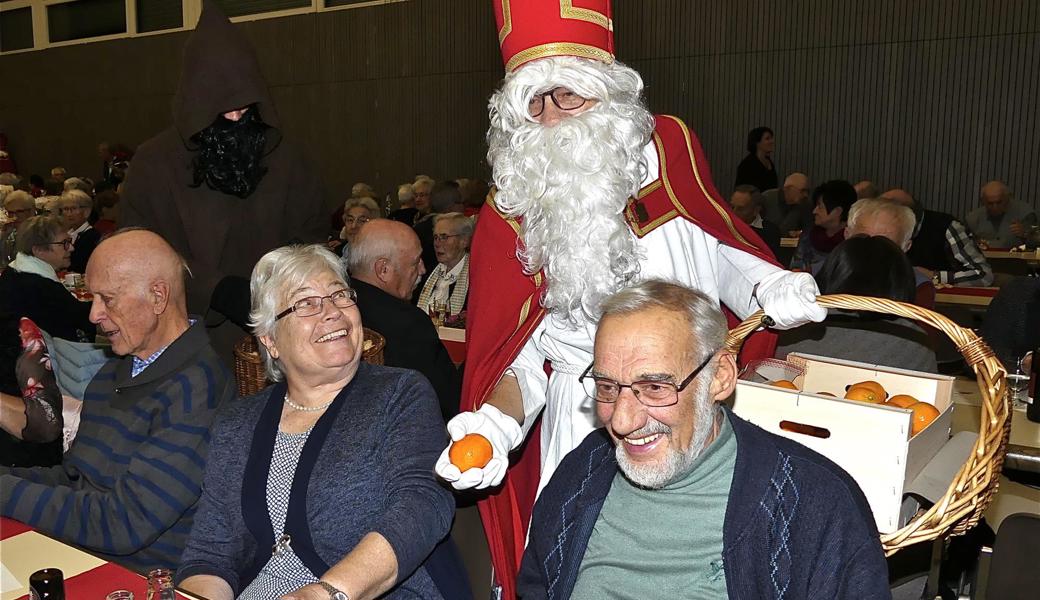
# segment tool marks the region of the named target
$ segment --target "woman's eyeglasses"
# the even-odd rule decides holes
[[[293,303],[293,305],[283,311],[276,316],[275,321],[279,320],[291,313],[295,313],[297,316],[304,317],[313,316],[321,312],[325,300],[329,300],[336,308],[348,308],[356,304],[357,300],[356,292],[352,289],[338,291],[326,296],[312,296],[301,299]]]
[[[72,239],[64,239],[66,240],[50,242],[45,245],[62,245],[65,250],[69,250],[73,249],[73,243]]]

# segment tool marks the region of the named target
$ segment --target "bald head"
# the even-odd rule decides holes
[[[1007,212],[1011,197],[1011,192],[1007,185],[1001,181],[995,180],[987,183],[980,189],[980,203],[985,207],[987,214],[991,217],[999,217],[1003,215]]]
[[[786,204],[791,205],[805,204],[809,200],[810,183],[809,178],[803,173],[796,172],[791,174],[784,180],[783,189],[783,194]]]
[[[422,249],[419,240],[414,230],[404,223],[386,219],[375,219],[363,225],[349,246],[349,266],[352,277],[373,285],[400,299],[409,299],[425,270],[421,259]]]
[[[887,190],[881,197],[896,203],[909,208],[914,209],[916,205],[916,201],[914,199],[907,191],[897,188]]]
[[[188,327],[184,279],[186,269],[184,261],[166,241],[155,233],[145,230],[135,229],[120,231],[100,243],[92,254],[86,269],[86,281],[92,296],[91,319],[103,334],[108,335],[114,351],[121,355],[132,355],[145,358],[177,339]]]

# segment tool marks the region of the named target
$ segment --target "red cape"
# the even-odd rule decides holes
[[[461,410],[476,410],[486,399],[546,313],[540,302],[545,280],[542,273],[526,276],[516,255],[521,223],[499,212],[491,195],[481,212],[472,244],[467,329],[467,352]],[[625,218],[638,238],[674,218],[684,218],[722,242],[777,265],[776,259],[756,233],[734,215],[714,186],[706,158],[697,138],[677,117],[657,115],[653,138],[660,160],[658,179],[641,189],[625,210]],[[539,433],[536,427],[528,437],[529,442],[511,456],[511,466],[501,486],[479,503],[497,582],[503,586],[503,599],[516,598],[515,579],[524,548],[527,529],[539,477]],[[771,332],[758,332],[747,339],[740,357],[742,361],[773,356],[776,340]],[[726,310],[731,326],[740,321]]]

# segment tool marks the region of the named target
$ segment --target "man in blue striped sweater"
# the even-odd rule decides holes
[[[233,380],[211,347],[203,323],[188,317],[185,296],[185,262],[161,237],[147,230],[124,230],[101,242],[91,257],[86,274],[93,301],[90,318],[109,339],[117,356],[100,370],[86,389],[78,435],[59,467],[0,469],[0,512],[53,537],[81,547],[97,555],[141,571],[158,567],[175,568],[189,533],[200,492],[211,424],[219,403],[234,396]]]

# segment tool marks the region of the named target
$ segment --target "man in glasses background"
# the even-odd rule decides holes
[[[443,416],[447,419],[458,413],[460,377],[430,318],[411,301],[412,295],[425,271],[419,239],[411,227],[403,223],[387,219],[375,219],[361,226],[348,251],[348,265],[363,325],[382,334],[386,341],[383,356],[385,365],[417,370],[429,379],[437,394]]]
[[[518,581],[521,598],[658,598],[679,597],[888,599],[887,569],[869,506],[855,482],[840,467],[805,447],[765,431],[735,416],[723,403],[734,393],[738,372],[734,357],[722,349],[728,327],[715,299],[679,285],[653,279],[605,298],[595,339],[594,360],[580,378],[602,426],[566,457],[538,499]]]

